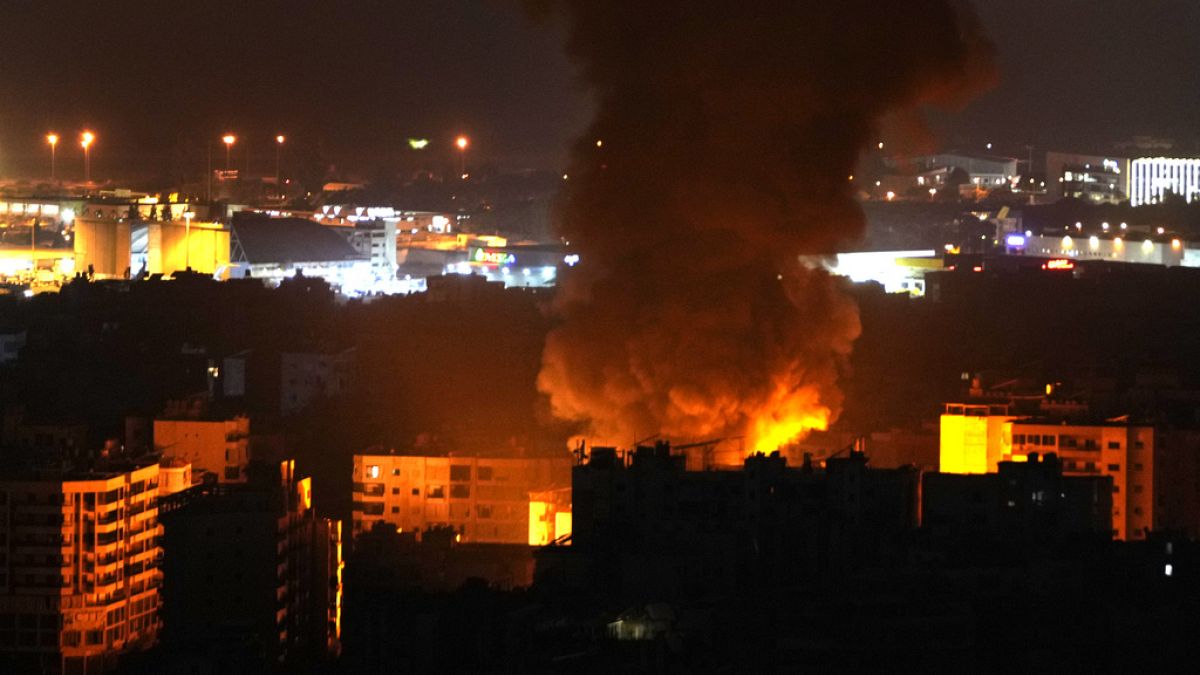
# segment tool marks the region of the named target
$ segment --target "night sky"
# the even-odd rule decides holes
[[[0,57],[0,174],[38,170],[45,154],[43,135],[52,129],[64,135],[59,165],[78,163],[77,131],[87,126],[99,133],[94,160],[97,171],[120,171],[170,152],[190,152],[231,129],[263,156],[272,153],[270,139],[278,132],[346,164],[387,162],[411,135],[428,137],[445,147],[456,132],[470,133],[478,159],[495,160],[510,168],[562,167],[570,139],[590,118],[589,98],[560,49],[560,30],[528,21],[516,0],[465,0],[320,2],[255,0],[72,2],[49,0],[0,0],[5,28]],[[967,146],[993,139],[999,151],[1021,152],[1025,143],[1079,150],[1105,150],[1113,142],[1141,133],[1176,138],[1181,152],[1194,152],[1200,103],[1200,4],[1192,0],[976,1],[982,21],[997,46],[1002,82],[960,114],[939,118],[936,124],[947,144]]]

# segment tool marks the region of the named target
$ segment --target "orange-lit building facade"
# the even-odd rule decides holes
[[[536,537],[538,545],[559,538],[558,525],[569,528],[569,498],[535,498],[530,495],[571,488],[571,457],[550,458],[437,457],[394,455],[355,455],[353,470],[353,530],[356,535],[370,530],[378,522],[390,523],[400,530],[420,533],[431,527],[450,526],[457,531],[463,543],[529,544]]]
[[[194,474],[212,473],[223,483],[240,483],[246,480],[245,469],[249,461],[250,421],[243,415],[224,420],[180,419],[154,419],[154,448],[165,458],[191,463]]]
[[[1162,449],[1154,427],[1122,421],[1075,421],[1068,419],[1044,419],[1011,415],[1007,405],[948,404],[941,418],[940,469],[942,473],[959,474],[996,473],[1001,461],[1025,461],[1033,452],[1042,455],[1053,453],[1060,459],[1063,476],[1109,476],[1113,483],[1112,527],[1114,537],[1121,540],[1142,538],[1145,532],[1168,525],[1156,505],[1156,487],[1164,482],[1155,480]]]
[[[112,668],[121,653],[148,648],[155,642],[159,629],[161,530],[158,520],[158,463],[151,463],[67,473],[59,472],[0,479],[0,651],[34,672],[103,672]]]

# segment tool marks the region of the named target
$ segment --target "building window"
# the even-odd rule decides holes
[[[367,468],[367,478],[378,478],[380,474],[380,467],[377,465],[369,465]]]
[[[1141,471],[1143,467],[1141,463],[1134,463],[1133,466],[1133,470],[1137,471]]]
[[[1107,448],[1111,450],[1120,450],[1121,446],[1120,442],[1116,441],[1109,441],[1107,444]]]
[[[400,493],[400,488],[396,487],[395,487],[391,489],[391,494],[394,495],[399,495]]]
[[[394,514],[398,514],[399,512],[399,507],[397,506],[392,506],[391,509],[391,513]]]
[[[400,469],[395,467],[392,471],[392,476],[396,476],[396,477],[400,476]]]
[[[1120,470],[1120,465],[1118,464],[1108,464],[1107,466],[1107,470],[1113,472],[1119,472]]]
[[[463,484],[452,484],[450,494],[451,498],[456,499],[468,499],[470,496],[470,486],[467,484]]]
[[[417,497],[415,496],[420,496],[420,492],[419,488],[412,488],[411,493],[412,496]]]
[[[1056,446],[1056,437],[1052,435],[1042,435],[1042,445],[1052,447]]]
[[[431,485],[427,487],[426,497],[434,499],[441,499],[445,498],[445,493],[444,486],[438,485]]]
[[[453,482],[469,482],[471,479],[471,467],[468,465],[452,465],[450,468],[450,480]]]

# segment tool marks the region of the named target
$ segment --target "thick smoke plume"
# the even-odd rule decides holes
[[[547,0],[534,6],[563,14],[572,29],[568,47],[596,97],[598,116],[576,148],[560,214],[562,233],[583,259],[564,281],[556,308],[560,322],[547,341],[539,383],[558,417],[583,422],[594,441],[621,444],[657,434],[678,439],[744,437],[747,451],[768,450],[835,419],[842,404],[837,377],[860,330],[856,306],[825,273],[798,265],[798,255],[825,255],[862,234],[863,220],[849,178],[864,147],[877,140],[881,117],[902,117],[926,104],[956,104],[987,80],[989,51],[968,11],[951,0],[745,0],[725,3],[684,0]]]

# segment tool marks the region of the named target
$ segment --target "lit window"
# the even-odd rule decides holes
[[[1173,566],[1170,562],[1164,565],[1164,576],[1170,577],[1173,576]]]
[[[377,465],[371,465],[367,467],[367,476],[370,478],[378,478],[380,474],[380,467]]]

